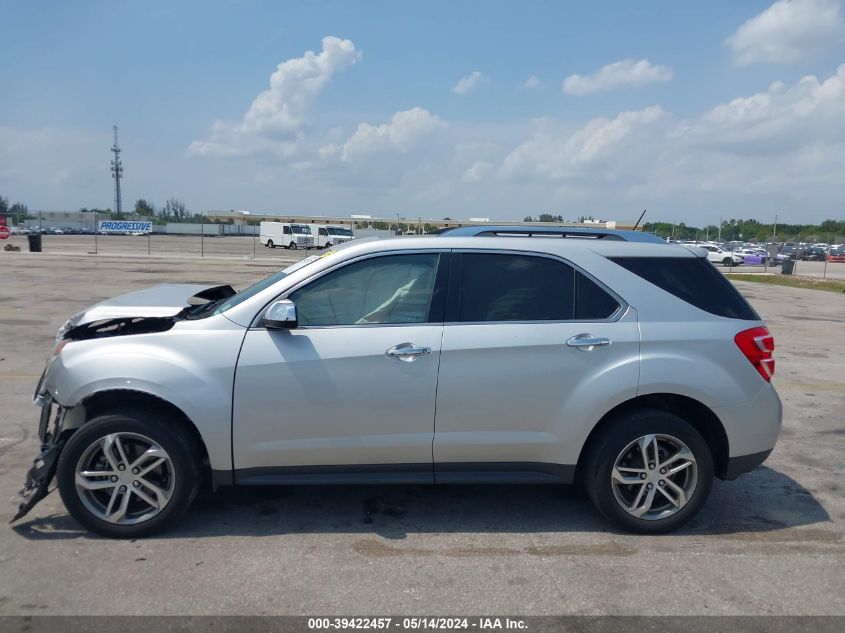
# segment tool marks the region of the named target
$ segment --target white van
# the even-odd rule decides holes
[[[326,248],[346,242],[350,241],[354,239],[352,229],[339,225],[312,225],[312,230],[314,234],[315,244],[316,248]]]
[[[262,221],[260,224],[260,235],[259,240],[261,244],[272,249],[278,246],[291,249],[306,248],[312,248],[314,245],[314,238],[311,230],[311,226],[307,224],[278,222],[272,221]]]

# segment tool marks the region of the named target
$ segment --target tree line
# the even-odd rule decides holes
[[[713,224],[700,227],[680,223],[658,222],[647,222],[643,224],[643,230],[657,235],[663,238],[672,238],[678,240],[710,240],[760,242],[788,242],[792,241],[811,242],[825,242],[836,243],[845,241],[845,220],[828,219],[818,224],[765,223],[754,219],[731,219],[722,222],[721,228]]]
[[[9,199],[2,196],[0,196],[0,215],[11,216],[14,224],[32,218],[26,205],[20,202],[16,202],[10,205],[9,203]]]
[[[172,196],[160,208],[143,198],[139,198],[135,203],[132,211],[118,213],[108,208],[104,209],[83,207],[78,210],[82,213],[88,213],[97,214],[98,218],[114,220],[121,220],[139,218],[149,218],[156,224],[164,224],[168,222],[207,223],[211,222],[206,214],[190,212],[184,202]]]

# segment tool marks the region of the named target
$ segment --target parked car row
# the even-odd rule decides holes
[[[725,266],[752,265],[761,265],[776,266],[787,260],[818,261],[845,261],[845,244],[834,244],[830,245],[822,243],[811,244],[791,243],[785,243],[777,245],[777,251],[772,257],[771,252],[771,245],[763,245],[751,243],[735,242],[722,243],[693,241],[679,241],[674,243],[696,246],[707,251],[709,260],[713,263]]]
[[[89,228],[53,227],[10,227],[12,234],[29,235],[90,235],[94,234],[93,228]]]

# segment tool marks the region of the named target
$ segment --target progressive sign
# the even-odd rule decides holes
[[[152,233],[152,221],[126,221],[104,220],[98,222],[98,231],[101,233]]]

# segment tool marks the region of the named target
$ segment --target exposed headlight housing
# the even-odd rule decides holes
[[[71,328],[71,324],[69,320],[68,320],[59,328],[56,334],[56,343],[60,342]]]

